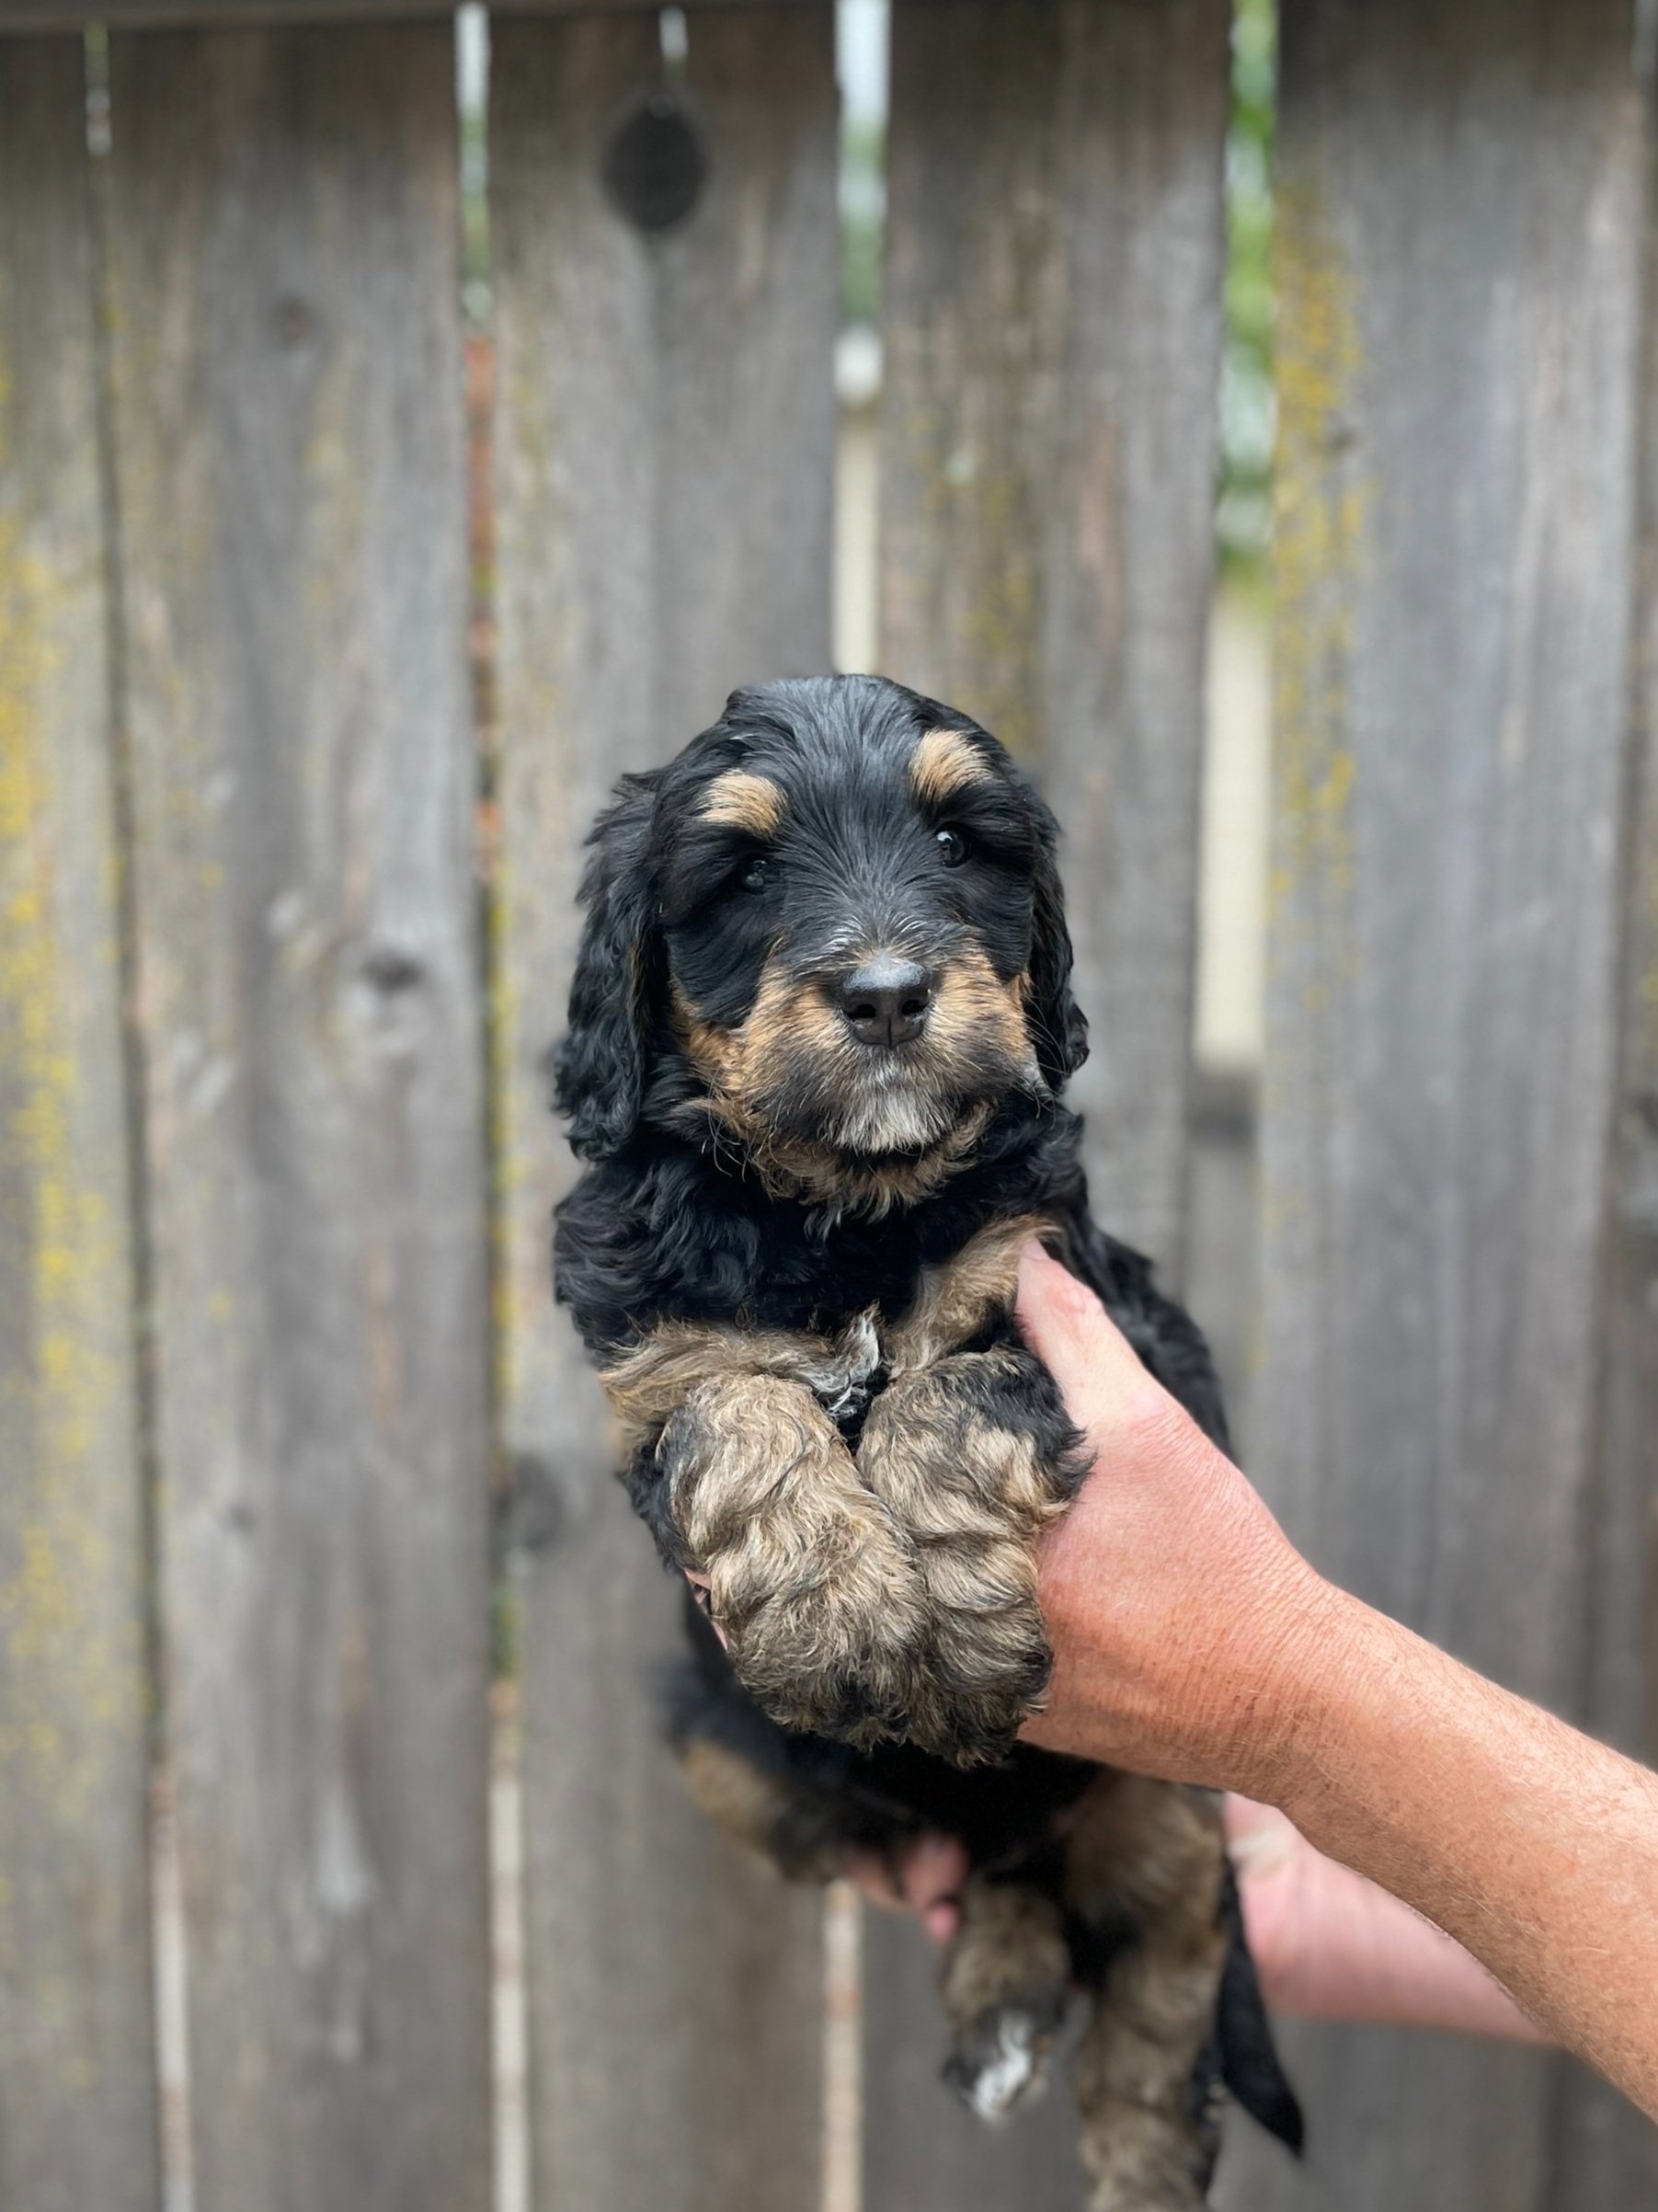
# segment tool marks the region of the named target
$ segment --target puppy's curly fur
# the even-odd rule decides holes
[[[556,1288],[596,1359],[627,1441],[626,1482],[667,1562],[685,1572],[713,1619],[688,1604],[692,1651],[671,1722],[689,1782],[716,1819],[796,1878],[829,1879],[852,1847],[896,1855],[926,1828],[961,1836],[973,1865],[943,1981],[952,2082],[991,2117],[1032,2092],[1076,1987],[1090,2001],[1075,2076],[1095,2212],[1191,2212],[1208,2184],[1222,2083],[1288,2142],[1299,2143],[1300,2115],[1272,2049],[1211,1801],[1200,1794],[1039,1752],[1014,1738],[1046,1687],[1051,1659],[1036,1602],[1034,1541],[1074,1494],[1081,1461],[1056,1385],[1012,1325],[1017,1254],[1033,1233],[1099,1294],[1144,1361],[1218,1442],[1225,1426],[1207,1352],[1191,1320],[1155,1289],[1148,1265],[1089,1219],[1077,1121],[1058,1099],[1085,1050],[1047,808],[999,744],[964,716],[879,679],[789,681],[734,694],[722,718],[663,769],[625,780],[594,831],[585,930],[555,1077],[585,1173],[557,1217]]]

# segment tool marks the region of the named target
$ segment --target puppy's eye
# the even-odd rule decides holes
[[[745,891],[757,892],[766,888],[772,880],[772,869],[771,860],[762,854],[751,859],[739,877],[740,886]]]
[[[941,857],[946,866],[955,867],[961,865],[968,857],[969,848],[966,839],[961,831],[953,828],[942,828],[935,833],[935,842]]]

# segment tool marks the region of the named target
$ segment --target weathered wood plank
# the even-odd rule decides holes
[[[979,716],[1036,770],[1065,826],[1068,899],[1095,1052],[1072,1091],[1089,1118],[1092,1184],[1101,1218],[1177,1268],[1182,1241],[1205,630],[1211,574],[1213,430],[1223,265],[1222,165],[1228,107],[1227,7],[1208,0],[1147,7],[1124,0],[970,0],[948,8],[899,0],[894,15],[883,436],[882,601],[884,667]],[[1074,2124],[1067,2098],[992,2138],[936,2087],[941,2030],[922,1945],[883,1921],[869,1931],[868,2212],[1077,2202]]]
[[[1037,771],[1068,831],[1068,900],[1096,1051],[1072,1089],[1090,1119],[1096,1202],[1114,1226],[1171,1264],[1179,1262],[1190,1018],[1196,805],[1206,609],[1211,577],[1213,429],[1223,264],[1221,177],[1227,111],[1227,10],[1215,0],[1178,0],[1152,9],[1124,0],[970,0],[947,9],[900,0],[894,25],[882,476],[883,650],[888,672],[974,712]]]
[[[1254,1469],[1297,1540],[1335,1577],[1522,1691],[1567,1710],[1577,1703],[1587,1609],[1585,1534],[1598,1365],[1597,1272],[1611,1117],[1618,821],[1624,757],[1642,148],[1629,8],[1618,0],[1360,7],[1349,0],[1291,0],[1285,13],[1278,203],[1279,395],[1274,922],[1264,1123],[1264,1344]],[[1550,2062],[1519,2051],[1321,2033],[1294,2039],[1313,2145],[1303,2188],[1242,2187],[1240,2201],[1513,2212],[1546,2200]]]
[[[362,22],[376,19],[408,20],[453,17],[458,0],[0,0],[0,34],[38,32],[104,23],[123,28],[220,28],[234,26],[284,26],[313,22]],[[491,16],[623,15],[657,16],[657,0],[490,0]],[[820,0],[680,0],[690,12],[735,6],[769,11],[810,9]]]
[[[676,1643],[675,1599],[612,1477],[612,1447],[577,1343],[548,1297],[547,1211],[572,1171],[547,1109],[542,1055],[565,1021],[580,836],[616,774],[665,757],[715,714],[735,682],[829,663],[836,243],[832,22],[828,6],[783,18],[736,12],[692,23],[686,89],[710,153],[706,194],[680,226],[646,236],[621,215],[600,179],[612,127],[629,98],[660,82],[655,21],[497,26],[492,161],[498,367],[501,872],[499,943],[507,1266],[505,1420],[525,1488],[533,1542],[523,1562],[523,1682],[534,2145],[539,2202],[670,2212],[797,2212],[816,2200],[819,2151],[819,1902],[751,1870],[690,1810],[659,1746],[648,1685],[655,1656]]]
[[[487,1567],[482,1054],[474,885],[452,40],[440,28],[112,40],[111,303],[154,1227],[164,1605],[188,1947],[196,2202],[203,2212],[480,2212],[489,2202],[486,1845]]]
[[[144,1817],[146,1735],[140,1477],[104,584],[105,538],[97,476],[92,258],[80,42],[59,39],[0,46],[0,2202],[39,2212],[153,2212],[160,2195],[152,2064]]]
[[[1658,1766],[1658,171],[1649,167],[1636,561],[1634,566],[1633,732],[1622,907],[1622,1004],[1607,1258],[1599,1484],[1586,1620],[1588,1652],[1586,1716],[1590,1726],[1632,1756]],[[1549,2212],[1603,2212],[1601,2208],[1658,2202],[1658,2132],[1611,2089],[1582,2069],[1572,2069],[1556,2115]]]

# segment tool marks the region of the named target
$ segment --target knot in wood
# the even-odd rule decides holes
[[[280,344],[286,350],[294,350],[304,344],[314,334],[315,318],[312,308],[303,300],[289,295],[277,303],[272,318],[275,332]]]
[[[545,1456],[521,1450],[511,1455],[509,1484],[503,1501],[505,1545],[511,1552],[532,1554],[544,1553],[560,1542],[569,1526],[568,1503],[557,1473]]]
[[[361,971],[363,979],[374,991],[388,997],[396,996],[416,990],[425,979],[425,970],[421,961],[396,946],[382,946],[370,948],[363,957]]]
[[[612,134],[603,161],[602,177],[608,191],[623,214],[644,232],[660,232],[677,225],[692,212],[702,194],[709,164],[699,133],[674,94],[661,88],[646,96],[624,115]]]

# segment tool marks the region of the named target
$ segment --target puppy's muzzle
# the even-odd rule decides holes
[[[863,962],[836,988],[833,996],[848,1029],[860,1044],[884,1049],[912,1041],[921,1036],[936,987],[936,975],[917,962],[891,953],[879,953]]]

